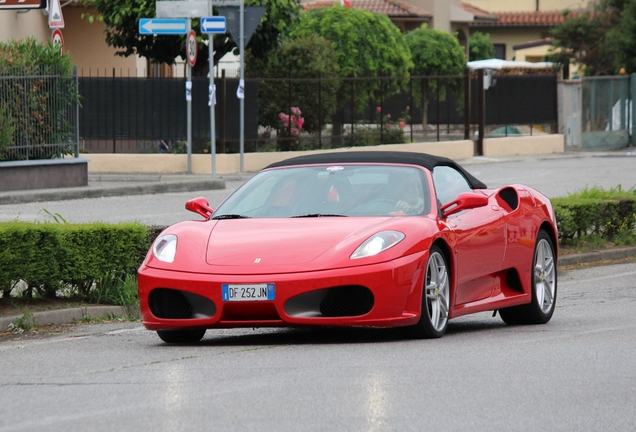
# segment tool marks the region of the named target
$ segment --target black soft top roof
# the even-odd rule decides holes
[[[300,156],[273,163],[264,169],[297,165],[322,164],[347,163],[380,163],[407,164],[418,165],[433,171],[436,166],[447,166],[455,168],[463,174],[473,189],[487,189],[486,185],[474,177],[453,160],[446,158],[422,153],[391,151],[355,151],[351,152],[334,152]]]

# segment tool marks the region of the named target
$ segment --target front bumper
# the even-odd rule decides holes
[[[421,252],[384,263],[331,270],[282,274],[240,275],[206,274],[164,270],[144,266],[139,270],[138,279],[139,296],[143,323],[148,330],[161,330],[187,328],[275,327],[286,326],[355,326],[388,327],[411,325],[417,322],[420,316],[422,288],[427,252]],[[241,284],[275,283],[275,300],[229,302],[223,301],[221,284]],[[172,309],[176,303],[180,303],[175,313]]]

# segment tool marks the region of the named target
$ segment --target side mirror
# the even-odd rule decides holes
[[[193,199],[186,202],[185,207],[188,210],[198,214],[202,216],[207,220],[209,220],[214,211],[213,209],[209,207],[209,202],[203,197],[199,197]]]
[[[486,206],[489,201],[488,197],[483,195],[469,192],[463,192],[456,199],[444,205],[440,209],[445,217],[446,217],[464,210],[466,210]]]

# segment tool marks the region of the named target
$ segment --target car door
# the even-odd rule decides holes
[[[496,273],[502,269],[506,243],[505,237],[506,231],[504,215],[499,207],[495,205],[486,205],[461,212],[446,218],[447,227],[455,234],[456,244],[454,249],[457,284],[455,291],[455,304],[464,304],[490,297],[495,283]],[[433,173],[434,182],[439,204],[444,204],[453,200],[462,192],[473,192],[469,184],[460,172],[451,167],[436,167]]]

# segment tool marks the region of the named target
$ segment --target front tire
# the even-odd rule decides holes
[[[427,264],[422,295],[422,307],[420,319],[418,323],[404,329],[407,337],[422,339],[439,338],[445,334],[448,325],[450,290],[450,286],[447,261],[443,252],[438,246],[433,246],[430,251]]]
[[[184,329],[182,330],[158,330],[157,333],[161,340],[167,343],[196,343],[200,341],[203,337],[207,329]]]
[[[557,293],[557,280],[556,257],[555,249],[552,241],[550,237],[545,231],[541,230],[538,235],[536,240],[532,265],[532,288],[532,298],[529,304],[512,307],[499,310],[499,314],[504,322],[511,325],[526,324],[544,324],[550,321],[555,309]]]

